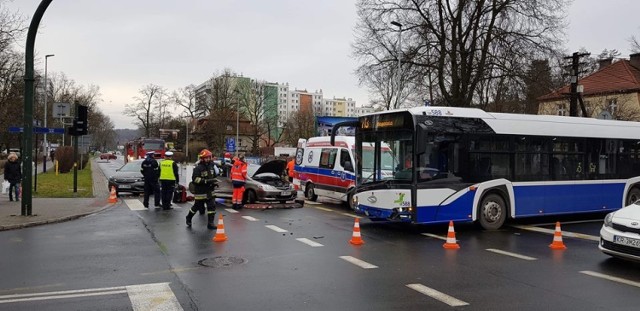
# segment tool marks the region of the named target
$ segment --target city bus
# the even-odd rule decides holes
[[[356,211],[374,220],[396,221],[420,224],[455,222],[474,222],[491,231],[500,228],[507,219],[541,216],[613,211],[640,199],[640,123],[634,122],[558,116],[491,113],[473,108],[435,107],[418,107],[414,108],[379,112],[360,116],[356,122],[337,124],[333,131],[342,126],[357,126],[355,137],[355,170],[356,186],[353,198]]]

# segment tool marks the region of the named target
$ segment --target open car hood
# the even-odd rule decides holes
[[[275,159],[277,160],[272,160],[261,165],[258,169],[253,175],[254,176],[264,173],[271,173],[275,174],[279,176],[283,173],[286,167],[287,162],[284,160]]]

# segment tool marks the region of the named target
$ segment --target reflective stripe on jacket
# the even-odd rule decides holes
[[[247,177],[247,164],[243,162],[239,161],[236,161],[233,165],[231,169],[231,177],[232,181],[238,181],[245,182],[245,181]]]
[[[176,177],[174,173],[173,168],[174,161],[173,160],[165,159],[167,160],[163,160],[160,164],[160,180],[171,180],[175,181]]]

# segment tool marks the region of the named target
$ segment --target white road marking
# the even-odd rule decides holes
[[[562,235],[563,237],[567,237],[587,240],[599,242],[599,237],[595,236],[577,233],[571,232],[569,232],[562,230]],[[555,233],[555,229],[548,229],[535,227],[531,226],[517,225],[512,225],[512,227],[524,230],[532,231],[537,232],[544,233],[552,235]]]
[[[339,213],[339,214],[351,217],[360,219],[361,218],[360,216],[348,213]]]
[[[586,271],[580,271],[580,273],[612,281],[620,283],[637,287],[640,287],[640,282],[637,282],[621,278],[608,275],[599,273],[598,272],[588,271],[584,270]]]
[[[450,296],[431,288],[425,286],[421,284],[407,284],[406,286],[416,291],[440,301],[453,307],[469,305],[468,303]]]
[[[259,220],[251,216],[242,216],[242,218],[243,218],[250,221],[257,221]]]
[[[306,200],[305,200],[305,205],[307,204],[314,205],[318,205],[322,204],[322,203]]]
[[[264,226],[274,231],[281,233],[288,232],[287,230],[280,228],[274,225],[268,225]]]
[[[236,213],[240,213],[238,211],[231,208],[227,208],[224,210],[232,214]]]
[[[446,241],[447,239],[446,237],[433,234],[425,233],[421,233],[422,235],[434,238],[439,239]]]
[[[312,247],[320,247],[324,246],[324,245],[313,241],[306,238],[298,238],[295,240],[297,240],[308,245]]]
[[[351,256],[341,256],[338,258],[340,258],[353,264],[365,269],[372,269],[377,268],[379,267],[372,264],[366,262]]]
[[[325,211],[332,212],[334,211],[331,209],[317,206],[313,206],[313,208]]]
[[[530,261],[537,260],[536,258],[531,257],[514,253],[504,251],[496,249],[492,249],[490,248],[485,250],[496,253],[500,254],[517,258]]]
[[[130,209],[130,210],[134,211],[139,210],[147,210],[142,203],[142,202],[136,199],[125,199],[124,201]]]
[[[169,283],[156,283],[154,284],[149,284],[126,286],[88,289],[48,292],[6,295],[0,296],[0,304],[9,303],[48,300],[110,295],[123,294],[128,294],[130,300],[134,311],[151,310],[183,310],[169,286]]]
[[[126,286],[126,288],[134,311],[151,310],[183,310],[174,294],[169,286],[169,283],[158,283],[152,284]]]

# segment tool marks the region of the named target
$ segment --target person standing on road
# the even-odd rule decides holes
[[[295,162],[293,157],[291,157],[289,162],[287,164],[287,169],[288,181],[291,183],[293,183],[294,175]]]
[[[194,169],[192,175],[192,181],[194,185],[194,198],[195,202],[193,206],[189,211],[186,217],[186,225],[191,228],[193,215],[198,211],[203,212],[206,204],[207,212],[207,229],[216,229],[215,222],[215,200],[214,189],[215,191],[217,173],[214,165],[212,161],[212,154],[208,149],[203,149],[199,154],[200,161]]]
[[[231,176],[233,188],[232,203],[234,209],[239,209],[243,207],[243,195],[245,188],[245,184],[247,176],[247,166],[244,155],[240,155],[239,158],[236,158],[231,169]]]
[[[176,184],[178,183],[178,167],[176,163],[172,160],[173,152],[167,151],[165,154],[165,158],[160,164],[160,178],[162,198],[162,210],[168,210],[172,209],[171,204],[172,198]]]
[[[21,165],[18,161],[17,153],[11,152],[8,157],[8,160],[5,165],[4,172],[4,179],[10,183],[9,190],[9,197],[10,201],[13,201],[13,195],[15,192],[16,201],[19,201],[20,184],[22,177],[21,169]]]
[[[152,193],[154,197],[155,207],[160,207],[161,203],[161,194],[159,181],[160,173],[160,169],[159,165],[157,161],[154,157],[155,152],[151,151],[146,153],[146,158],[141,164],[141,172],[144,177],[144,195],[143,204],[145,208],[149,208],[149,198]]]

